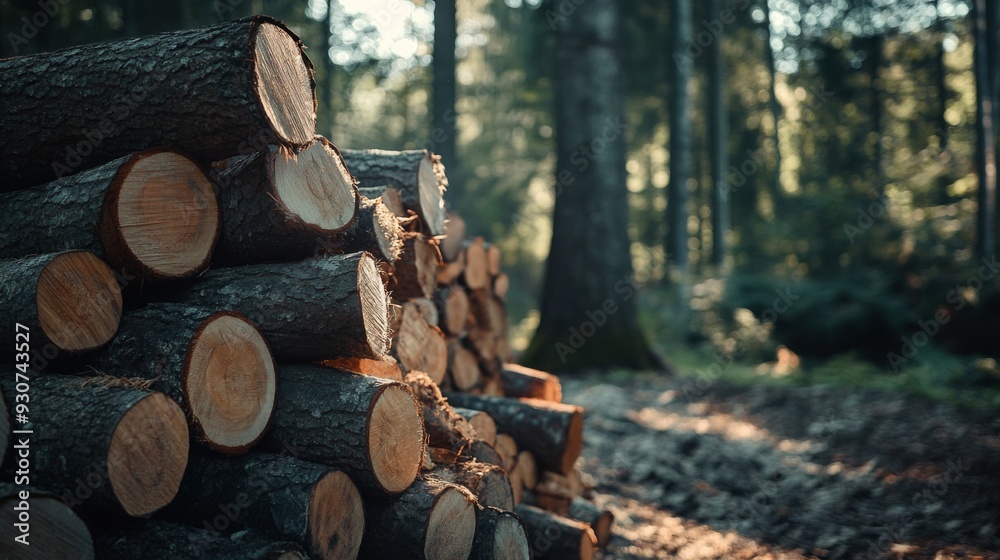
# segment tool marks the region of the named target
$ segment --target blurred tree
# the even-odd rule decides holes
[[[459,166],[455,165],[459,160],[456,150],[456,90],[455,75],[456,69],[455,52],[457,28],[456,23],[456,0],[435,0],[434,15],[432,125],[431,139],[434,144],[435,152],[442,156],[443,161],[450,171],[450,177],[453,182],[458,178]]]
[[[676,0],[673,4],[672,24],[673,28],[673,43],[670,62],[673,66],[670,106],[670,166],[667,208],[668,233],[666,246],[668,262],[673,264],[679,276],[682,293],[686,292],[689,256],[688,239],[688,202],[689,194],[691,126],[689,85],[693,72],[693,57],[689,51],[694,45],[692,38],[692,0]],[[682,295],[682,301],[686,301],[686,297]]]
[[[711,44],[708,53],[708,92],[709,144],[712,193],[712,262],[722,274],[726,273],[728,246],[727,237],[729,233],[731,212],[729,187],[726,175],[728,168],[728,145],[729,137],[727,107],[725,101],[725,75],[722,51],[722,44],[725,33],[722,0],[709,0],[710,17],[718,31]]]
[[[978,184],[977,238],[976,249],[979,256],[992,257],[995,251],[996,191],[997,185],[996,154],[993,120],[994,115],[991,74],[991,58],[995,57],[995,53],[990,53],[988,37],[991,32],[987,24],[987,0],[973,0],[972,18],[974,23],[976,92],[977,108],[976,122],[977,142],[976,158],[977,166]]]
[[[542,295],[540,323],[521,362],[554,371],[578,371],[585,368],[624,367],[642,369],[660,367],[660,360],[653,353],[639,327],[629,246],[627,193],[625,173],[626,127],[623,118],[622,76],[619,61],[619,8],[617,0],[593,0],[576,6],[571,14],[553,11],[551,20],[556,36],[556,58],[554,72],[556,95],[557,181],[552,240]]]

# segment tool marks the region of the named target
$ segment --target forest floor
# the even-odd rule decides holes
[[[586,406],[584,470],[593,487],[591,498],[616,515],[614,541],[601,558],[677,558],[686,560],[772,558],[1000,559],[1000,416],[994,412],[960,409],[905,392],[825,387],[742,386],[721,382],[702,386],[687,377],[633,376],[563,378],[565,401]]]

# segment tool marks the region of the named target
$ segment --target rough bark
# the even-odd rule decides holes
[[[230,537],[216,531],[165,522],[157,519],[124,528],[118,528],[96,534],[96,547],[101,558],[120,560],[147,560],[153,558],[168,558],[172,560],[202,560],[209,558],[216,560],[307,560],[307,555],[299,545],[289,542],[276,542],[251,531],[243,531]]]
[[[477,522],[476,535],[470,559],[479,560],[492,560],[496,559],[515,560],[527,560],[531,557],[525,529],[520,519],[512,511],[506,511],[493,507],[484,507],[477,509]]]
[[[127,381],[88,379],[30,372],[31,405],[27,421],[18,428],[32,433],[20,437],[30,437],[32,449],[60,451],[33,453],[30,468],[32,478],[43,482],[46,490],[56,493],[73,505],[85,505],[135,516],[145,516],[165,506],[176,494],[187,462],[188,450],[188,432],[183,411],[163,394],[127,386]],[[14,408],[15,380],[12,375],[3,377],[0,381],[8,407]]]
[[[335,146],[322,136],[302,150],[294,151],[278,146],[269,146],[263,150],[228,162],[225,170],[215,174],[214,178],[219,187],[219,202],[222,213],[222,225],[216,259],[229,265],[298,260],[321,253],[330,237],[349,228],[357,214],[359,199],[353,180]]]
[[[516,364],[505,363],[501,371],[501,377],[505,396],[513,398],[530,398],[554,402],[562,402],[562,388],[558,377],[548,373]]]
[[[525,526],[529,543],[536,554],[534,558],[538,560],[592,559],[597,546],[596,536],[589,525],[530,506],[521,504],[515,507],[515,512],[521,519]]]
[[[315,131],[315,102],[312,68],[297,37],[282,24],[264,15],[229,23],[102,44],[70,48],[43,54],[0,60],[0,153],[6,154],[0,166],[5,191],[38,184],[153,146],[175,146],[203,161],[220,160],[270,143],[300,146],[311,140]],[[268,45],[268,36],[283,39],[298,60],[283,60],[280,49],[263,52],[256,47]],[[274,77],[278,65],[290,67],[295,79],[279,81]]]
[[[94,254],[81,251],[71,251],[63,253],[48,254],[16,260],[0,261],[0,314],[6,317],[7,333],[25,332],[15,327],[19,323],[27,326],[30,346],[47,359],[81,353],[101,347],[110,340],[118,328],[122,309],[121,289],[111,269]],[[12,352],[6,355],[10,361],[14,361]]]
[[[441,258],[437,245],[434,241],[421,234],[408,234],[404,236],[399,259],[394,264],[390,289],[394,300],[402,302],[415,298],[428,298],[432,296],[436,285],[438,271]]]
[[[324,366],[372,376],[394,381],[403,381],[403,376],[398,363],[394,359],[390,357],[380,360],[376,360],[364,358],[347,357],[345,358],[336,358],[322,362]]]
[[[72,249],[92,251],[106,257],[113,267],[150,281],[189,277],[204,269],[210,259],[218,229],[219,213],[211,183],[203,170],[186,156],[169,150],[156,149],[136,153],[54,181],[0,196],[0,214],[5,217],[5,229],[0,235],[0,258],[18,258],[28,255],[58,252]],[[137,204],[159,205],[163,223],[133,225],[143,217],[121,215],[118,203],[124,188],[138,191]],[[130,237],[138,234],[146,238],[142,248],[130,244]],[[180,230],[170,227],[178,223],[183,224]],[[122,228],[122,222],[131,224],[130,229]]]
[[[422,409],[424,424],[428,439],[428,446],[435,448],[444,448],[456,454],[460,453],[477,437],[474,428],[462,415],[458,414],[444,398],[434,381],[426,374],[422,372],[415,372],[407,375],[406,380]]]
[[[484,441],[492,446],[496,442],[497,430],[495,422],[489,414],[481,411],[458,407],[454,409],[456,413],[466,419],[474,429],[476,438]]]
[[[357,216],[351,226],[345,231],[334,236],[325,242],[324,248],[332,253],[349,253],[361,251],[367,251],[379,261],[391,264],[396,262],[403,248],[403,232],[397,219],[380,198],[370,199],[361,196]]]
[[[367,559],[378,560],[382,559],[459,560],[468,558],[472,548],[476,525],[475,497],[462,486],[446,483],[433,477],[421,477],[399,497],[388,499],[374,499],[367,502],[365,536],[362,543],[361,556]]]
[[[165,513],[173,519],[229,533],[241,529],[251,529],[266,537],[295,542],[318,558],[333,560],[357,557],[364,529],[364,510],[361,494],[345,473],[288,456],[255,453],[240,458],[228,458],[205,454],[192,458],[177,497]],[[216,525],[221,508],[228,520],[223,528]]]
[[[116,338],[89,363],[101,373],[116,377],[145,379],[150,382],[149,388],[165,393],[184,408],[195,439],[216,451],[228,454],[244,453],[262,438],[273,411],[275,387],[275,364],[266,343],[254,324],[238,313],[224,311],[220,312],[174,304],[153,304],[143,309],[125,314]]]
[[[415,212],[431,237],[444,234],[445,211],[442,197],[448,185],[444,167],[439,157],[425,150],[397,151],[373,150],[344,150],[343,154],[348,167],[362,187],[388,185],[399,190],[404,207]]]
[[[480,396],[457,393],[448,393],[447,397],[453,405],[487,412],[496,421],[498,432],[508,434],[516,440],[519,447],[532,452],[541,468],[564,474],[569,473],[582,450],[582,407],[529,399],[518,400],[500,397]]]
[[[597,539],[598,546],[605,548],[610,544],[614,515],[609,511],[601,509],[591,502],[581,497],[578,497],[573,499],[569,506],[568,517],[590,525],[594,532]]]
[[[271,428],[261,445],[264,450],[288,453],[295,457],[339,468],[348,473],[362,491],[384,495],[401,493],[415,478],[423,457],[424,434],[422,418],[417,404],[407,384],[316,366],[283,366],[279,368],[276,408]],[[384,397],[399,409],[386,411],[379,406]]]
[[[387,329],[386,296],[372,258],[364,253],[321,257],[296,263],[213,269],[203,275],[178,298],[194,306],[233,310],[242,313],[259,326],[279,360],[309,362],[345,356],[354,356],[379,359],[386,353]]]
[[[481,505],[495,507],[505,510],[511,510],[514,506],[514,493],[511,481],[507,474],[501,467],[472,460],[459,462],[454,464],[440,464],[432,471],[433,475],[445,481],[463,486],[473,493]]]
[[[480,462],[503,467],[505,462],[494,446],[496,439],[493,444],[481,439],[474,439],[463,453],[463,456],[470,458]]]
[[[16,556],[11,557],[20,560],[58,560],[65,559],[94,560],[94,544],[88,527],[69,507],[53,495],[39,490],[3,481],[0,485],[0,522],[4,528],[5,550],[16,550]],[[19,511],[27,510],[30,514],[26,545],[13,539],[21,534]]]

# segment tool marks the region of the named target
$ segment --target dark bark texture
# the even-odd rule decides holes
[[[359,195],[360,202],[356,218],[349,228],[324,241],[324,249],[332,253],[348,253],[366,251],[373,255],[377,260],[391,264],[396,262],[401,252],[403,232],[397,219],[380,199],[369,199]]]
[[[475,437],[475,431],[466,419],[457,413],[443,397],[438,387],[428,375],[422,372],[415,372],[407,375],[405,380],[410,387],[422,409],[425,428],[428,438],[428,443],[431,447],[447,449],[455,453],[459,453],[470,444]]]
[[[295,263],[212,269],[201,276],[178,298],[193,306],[221,309],[231,309],[242,313],[259,326],[279,360],[309,362],[345,356],[355,356],[381,359],[386,353],[387,332],[374,333],[375,343],[369,343],[370,336],[362,311],[364,298],[373,295],[360,293],[358,272],[363,259],[372,258],[362,252],[349,255],[328,256]],[[372,296],[385,298],[384,292]],[[374,286],[364,286],[370,291]]]
[[[180,560],[307,560],[307,556],[299,545],[289,542],[276,542],[253,532],[241,532],[230,537],[213,530],[190,527],[157,520],[152,520],[125,528],[118,528],[96,534],[96,547],[100,558],[119,560],[148,560],[154,558]]]
[[[512,520],[523,528],[523,523],[513,512],[487,506],[477,509],[477,522],[476,535],[470,560],[494,560],[495,556],[497,532],[498,526],[503,519]],[[522,543],[526,549],[528,543]]]
[[[475,461],[464,461],[454,464],[438,465],[431,473],[443,480],[465,487],[474,494],[481,505],[495,507],[505,510],[511,510],[514,506],[514,495],[510,479],[505,471],[500,467],[492,464]]]
[[[458,393],[447,393],[447,398],[452,405],[487,412],[496,422],[498,433],[504,433],[514,437],[520,448],[529,450],[535,457],[540,468],[566,474],[571,470],[580,452],[580,439],[582,432],[582,409],[574,406],[551,403]]]
[[[263,449],[274,452],[288,453],[295,457],[342,469],[365,491],[384,495],[388,492],[379,481],[373,469],[369,452],[369,432],[372,408],[375,400],[385,388],[393,385],[406,386],[398,382],[316,366],[283,366],[279,369],[276,410],[271,427],[262,444]],[[414,433],[413,437],[423,441],[424,433]]]
[[[531,506],[517,505],[514,511],[521,519],[526,529],[529,541],[535,553],[533,557],[538,560],[563,560],[586,557],[591,558],[596,547],[596,539],[590,526]],[[591,550],[588,555],[581,550],[587,541],[591,542]]]
[[[269,144],[286,142],[273,131],[257,96],[252,35],[264,22],[279,26],[299,40],[280,23],[263,15],[206,28],[186,30],[101,44],[70,48],[43,54],[0,60],[0,154],[0,175],[4,176],[3,191],[35,185],[153,146],[174,146],[204,161],[216,161]],[[312,66],[302,54],[312,82]]]

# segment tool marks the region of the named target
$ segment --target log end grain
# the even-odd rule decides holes
[[[223,453],[243,453],[262,437],[271,419],[275,400],[276,382],[275,363],[269,347],[257,327],[242,315],[234,312],[218,312],[204,321],[190,344],[186,360],[183,387],[194,422],[209,447]]]
[[[315,133],[316,105],[312,67],[305,55],[300,40],[282,26],[263,20],[258,20],[251,36],[251,47],[254,53],[254,71],[258,101],[268,120],[270,126],[279,139],[292,146],[304,145],[313,139]]]
[[[31,529],[29,545],[25,546],[11,542],[5,542],[4,549],[13,551],[17,547],[16,557],[20,560],[41,560],[64,559],[94,560],[95,555],[92,537],[85,523],[66,505],[57,498],[33,494],[29,500]],[[18,521],[18,512],[13,509],[21,501],[13,495],[8,498],[0,499],[0,521],[5,529],[5,539],[13,539],[10,529]]]
[[[309,506],[309,531],[312,548],[312,554],[319,558],[334,560],[346,558],[357,558],[364,532],[364,507],[361,494],[347,474],[335,470],[330,472],[317,483],[313,490]]]
[[[46,336],[59,348],[70,353],[80,353],[101,347],[113,337],[118,328],[122,311],[122,298],[121,289],[111,269],[95,254],[79,251],[72,251],[55,256],[44,268],[38,278],[36,289],[36,303],[39,323]]]
[[[282,205],[294,216],[309,228],[323,234],[334,233],[348,227],[355,218],[358,205],[358,196],[353,179],[347,170],[339,151],[323,137],[319,138],[299,153],[279,147],[274,159],[274,176],[275,194]]]
[[[177,493],[188,461],[188,427],[183,412],[177,404],[161,393],[152,393],[139,401],[122,416],[112,434],[107,457],[109,479],[114,493],[126,513],[136,517],[149,515],[167,505]]]
[[[470,391],[480,383],[481,375],[479,364],[475,354],[461,346],[457,341],[453,341],[449,346],[449,357],[448,370],[454,388],[460,391]],[[481,439],[489,439],[485,437]]]
[[[99,226],[101,240],[109,259],[114,265],[134,271],[142,277],[157,280],[166,280],[190,277],[204,269],[212,254],[219,234],[220,212],[217,198],[210,180],[202,168],[186,156],[172,151],[148,150],[136,155],[124,164],[109,187]]]
[[[431,235],[445,235],[445,213],[443,201],[443,193],[448,181],[444,177],[444,171],[439,156],[428,154],[420,163],[417,180],[420,207],[418,213],[426,224]]]
[[[487,413],[480,411],[457,407],[456,406],[455,411],[469,422],[475,430],[477,438],[486,442],[491,446],[495,444],[497,436],[497,427],[493,418]]]
[[[523,526],[515,515],[504,511],[499,517],[494,528],[493,543],[493,558],[500,560],[528,560],[531,556],[527,536]]]
[[[562,401],[562,388],[558,377],[549,373],[517,364],[505,363],[502,368],[501,373],[505,396],[516,398],[531,398],[558,403]]]
[[[451,485],[442,491],[435,499],[427,522],[424,557],[428,559],[467,559],[471,553],[476,529],[476,504],[472,495]]]
[[[457,259],[463,248],[466,231],[466,223],[462,217],[457,213],[449,212],[447,218],[445,225],[445,235],[441,242],[441,250],[443,258],[447,262],[452,262]]]
[[[422,371],[427,373],[435,383],[440,384],[446,375],[448,363],[448,353],[447,342],[441,331],[427,323],[418,306],[407,303],[403,308],[402,318],[396,338],[394,350],[401,366],[407,371]]]
[[[471,290],[478,290],[490,288],[489,259],[485,242],[482,237],[477,237],[466,244],[465,253],[465,264],[463,272],[463,279],[466,286]]]
[[[424,453],[424,431],[421,412],[411,391],[404,385],[391,384],[384,387],[375,400],[371,410],[368,438],[368,450],[372,471],[380,486],[389,494],[401,493],[412,484],[419,472]]]

